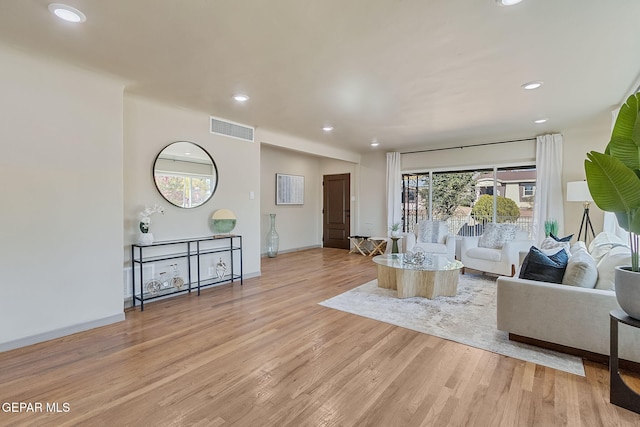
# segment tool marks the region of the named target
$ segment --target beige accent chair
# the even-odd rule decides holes
[[[435,253],[444,255],[451,261],[455,260],[456,240],[454,235],[449,232],[447,223],[443,221],[420,220],[417,225],[414,233],[407,233],[405,241],[405,251],[415,251],[418,247],[427,253]]]
[[[464,267],[484,272],[507,276],[514,276],[520,260],[520,252],[528,252],[535,242],[529,239],[527,232],[521,230],[512,224],[494,224],[490,223],[485,225],[483,236],[462,237],[460,256]]]

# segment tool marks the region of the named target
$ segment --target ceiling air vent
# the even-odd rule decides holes
[[[249,126],[232,122],[211,116],[210,119],[210,132],[216,134],[227,136],[252,142],[254,141],[254,127]]]

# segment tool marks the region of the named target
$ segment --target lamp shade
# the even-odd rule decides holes
[[[587,182],[586,180],[581,181],[567,182],[567,201],[576,202],[592,202],[593,200],[590,193]]]

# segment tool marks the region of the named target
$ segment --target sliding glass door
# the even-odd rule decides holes
[[[449,171],[427,172],[403,175],[403,222],[405,231],[413,231],[417,222],[423,218],[447,221],[451,233],[459,235],[481,235],[485,222],[503,222],[516,223],[531,234],[533,222],[533,209],[535,198],[536,168],[532,167],[507,167],[459,171]]]

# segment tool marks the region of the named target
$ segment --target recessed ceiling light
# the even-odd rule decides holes
[[[375,138],[374,138],[371,143],[372,148],[373,147],[375,147],[379,146],[379,143],[377,139]]]
[[[249,96],[245,94],[237,94],[233,96],[234,99],[239,102],[245,102],[249,100]]]
[[[49,11],[59,18],[69,22],[76,23],[86,22],[86,16],[80,11],[70,6],[58,3],[53,3],[48,6]]]
[[[502,6],[511,6],[519,3],[523,0],[496,0],[497,3]]]
[[[329,125],[324,125],[322,129],[324,130],[322,131],[328,132],[332,131],[334,128],[333,126]]]
[[[532,90],[540,88],[543,84],[543,82],[541,81],[532,81],[530,82],[524,83],[521,87],[526,90]]]
[[[540,119],[534,120],[534,123],[537,124],[541,124],[546,122],[549,120],[546,118],[542,118]]]

